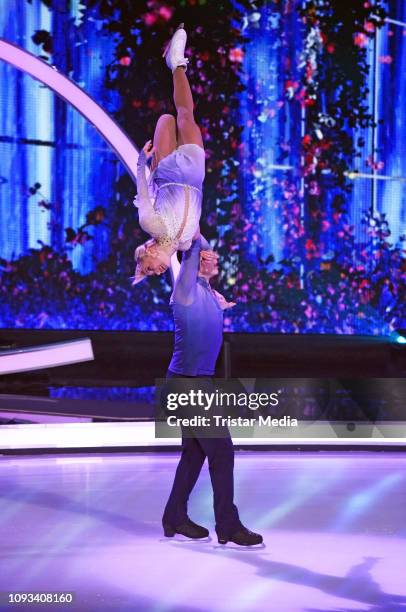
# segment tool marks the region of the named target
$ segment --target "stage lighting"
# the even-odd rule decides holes
[[[396,329],[391,335],[392,341],[397,344],[400,345],[406,345],[406,329]]]

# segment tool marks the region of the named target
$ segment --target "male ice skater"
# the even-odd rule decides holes
[[[229,305],[211,289],[210,279],[218,273],[217,255],[212,251],[203,236],[194,240],[190,249],[184,254],[171,299],[175,329],[174,351],[167,374],[167,378],[194,377],[210,377],[214,375],[215,366],[222,343],[223,321],[223,308]],[[162,519],[165,536],[170,537],[177,533],[193,539],[206,538],[209,533],[207,529],[191,521],[187,513],[187,504],[189,496],[197,480],[206,457],[208,458],[209,470],[213,489],[216,530],[219,543],[225,544],[229,541],[242,546],[249,546],[262,543],[262,536],[248,530],[240,521],[237,508],[233,502],[234,480],[233,482],[234,450],[228,428],[222,431],[223,437],[213,438],[199,437],[198,433],[189,428],[188,435],[193,437],[182,436],[182,451],[171,492]]]

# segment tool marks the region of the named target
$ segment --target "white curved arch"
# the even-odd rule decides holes
[[[56,69],[24,49],[0,37],[0,59],[5,61],[43,83],[76,109],[96,128],[103,138],[115,152],[127,169],[135,182],[136,176],[136,169],[138,157],[138,152],[132,141],[111,117],[103,109],[100,105],[75,83]]]

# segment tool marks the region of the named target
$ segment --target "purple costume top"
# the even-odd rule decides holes
[[[217,359],[222,345],[223,323],[223,312],[208,282],[198,275],[201,250],[210,248],[205,238],[201,237],[197,240],[193,241],[192,246],[188,251],[183,253],[182,262],[170,302],[173,310],[175,333],[174,351],[169,367],[171,372],[185,376],[202,376],[213,375]]]
[[[198,229],[201,214],[202,186],[205,174],[205,154],[203,148],[195,144],[186,144],[180,146],[170,154],[161,160],[147,182],[145,170],[146,156],[144,152],[140,151],[137,167],[137,195],[133,203],[138,209],[140,226],[160,244],[173,244],[173,251],[178,250],[186,251],[190,248],[192,240]],[[184,214],[185,222],[183,226]]]

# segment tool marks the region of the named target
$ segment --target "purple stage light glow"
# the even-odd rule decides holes
[[[0,429],[0,450],[4,449],[107,448],[149,447],[153,449],[161,447],[180,447],[181,438],[179,430],[179,437],[157,438],[155,434],[155,425],[153,421],[132,421],[124,420],[120,422],[76,423],[30,423],[2,425]],[[388,434],[383,436],[381,432],[371,435],[365,435],[371,425],[358,425],[359,437],[338,437],[325,435],[327,423],[316,425],[312,430],[312,435],[303,435],[303,429],[296,435],[280,435],[276,438],[263,437],[235,438],[235,443],[242,446],[267,446],[271,444],[284,445],[316,446],[325,444],[338,447],[350,444],[355,447],[404,447],[406,437],[406,423],[398,422],[395,427],[398,433],[396,438],[391,430],[392,425],[381,424],[379,428]],[[50,407],[58,404],[58,399],[40,398],[44,403],[44,412],[51,412]],[[1,404],[5,406],[5,397],[0,395]],[[342,431],[346,429],[346,424],[342,423]],[[13,403],[12,412],[16,412],[16,407]],[[6,408],[2,408],[2,412],[7,412]]]
[[[59,96],[81,113],[83,117],[95,127],[109,146],[113,149],[124,165],[135,182],[138,152],[132,141],[118,125],[95,100],[69,78],[62,74],[54,67],[18,46],[0,38],[0,58],[18,69],[26,73],[46,85]]]
[[[236,454],[235,496],[243,521],[264,535],[265,547],[251,550],[216,544],[209,473],[205,465],[189,504],[191,515],[211,530],[211,541],[182,541],[178,538],[163,538],[161,514],[178,458],[172,453],[4,457],[0,474],[2,520],[0,526],[2,553],[1,592],[75,592],[75,603],[66,610],[152,610],[260,612],[301,612],[307,610],[396,612],[405,609],[406,600],[404,538],[405,453],[266,453],[257,451]]]

